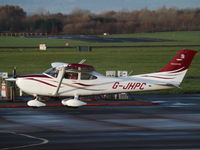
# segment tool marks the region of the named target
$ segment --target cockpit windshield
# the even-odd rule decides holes
[[[49,69],[44,72],[44,73],[56,78],[58,74],[58,70],[55,69],[57,68],[49,68]]]

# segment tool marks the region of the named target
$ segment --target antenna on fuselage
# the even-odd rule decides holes
[[[133,70],[131,70],[128,74],[129,77],[133,72]]]
[[[83,59],[77,64],[83,64],[86,60],[87,59]]]

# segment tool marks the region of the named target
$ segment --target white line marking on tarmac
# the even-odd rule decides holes
[[[168,107],[180,107],[193,106],[197,104],[192,103],[184,103],[179,102],[175,103]]]
[[[19,134],[15,132],[9,131],[0,131],[0,133],[6,133],[22,136],[27,137],[33,139],[39,140],[43,142],[33,144],[29,144],[20,146],[12,147],[8,147],[0,149],[1,150],[5,150],[16,149],[30,147],[42,145],[47,144],[49,141],[46,139],[33,136],[26,134]]]

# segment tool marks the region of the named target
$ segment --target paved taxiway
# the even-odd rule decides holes
[[[56,39],[54,38],[63,39],[70,39],[83,41],[94,42],[105,42],[103,43],[110,42],[129,42],[133,43],[132,42],[136,43],[141,42],[168,42],[172,40],[155,39],[151,38],[113,38],[103,37],[92,35],[50,35],[48,36],[28,36],[28,38],[52,38]]]
[[[200,149],[200,94],[193,94],[191,95],[155,95],[135,96],[136,99],[144,99],[147,101],[159,102],[159,105],[142,106],[86,106],[76,109],[61,107],[47,107],[35,109],[31,108],[0,108],[0,150],[4,149],[49,149],[83,149],[108,150],[151,149]]]

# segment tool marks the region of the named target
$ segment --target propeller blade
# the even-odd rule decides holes
[[[13,72],[13,78],[16,78],[17,77],[16,72],[16,67],[14,67]]]
[[[16,81],[16,78],[15,78],[12,77],[4,80],[14,82]]]

